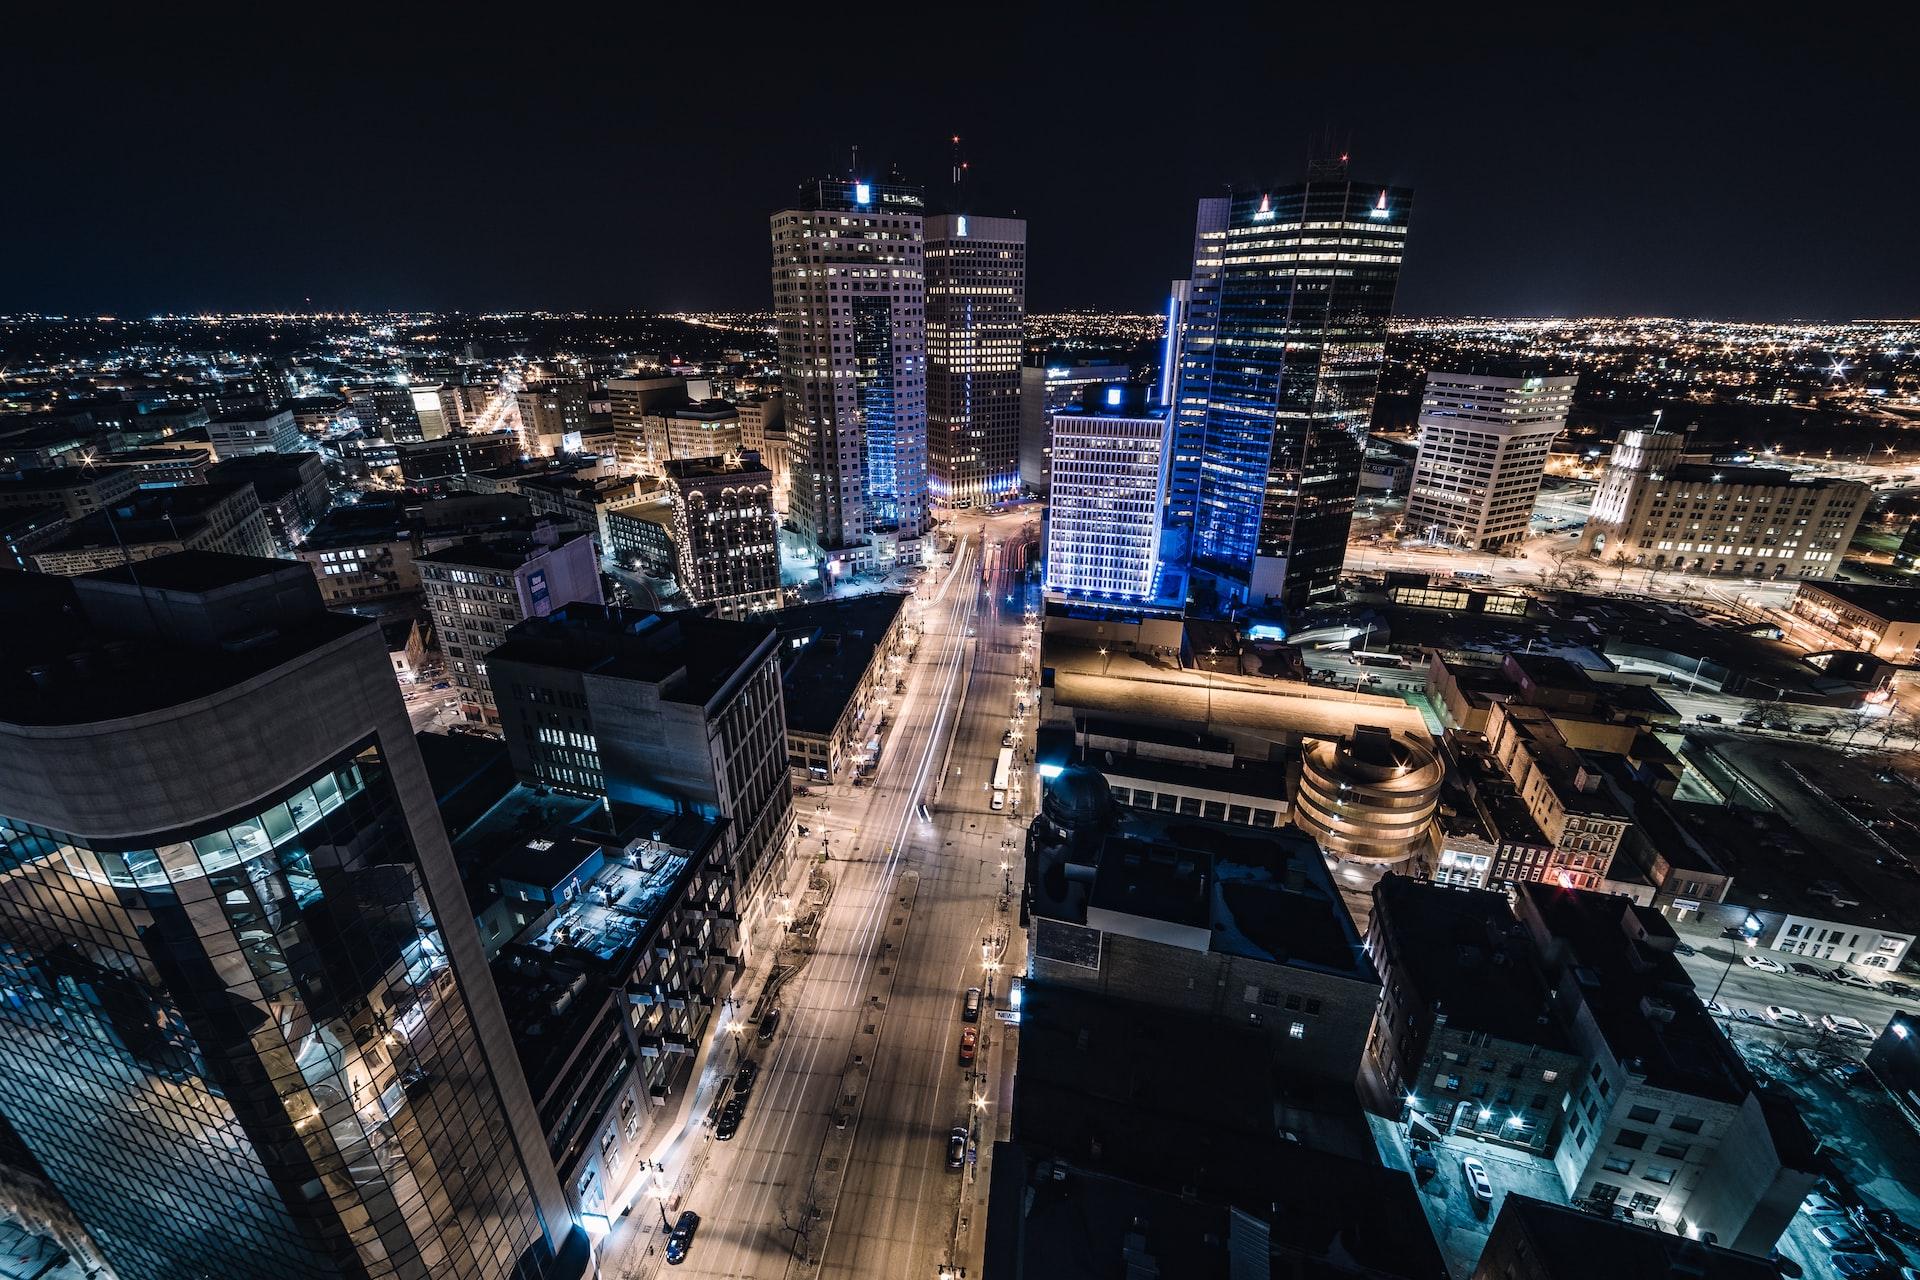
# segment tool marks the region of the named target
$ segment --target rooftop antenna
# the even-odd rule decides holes
[[[857,178],[859,171],[859,162],[858,158],[859,146],[858,142],[851,145],[851,165],[849,173],[850,178]]]
[[[951,135],[950,179],[953,205],[956,209],[960,206],[963,180],[969,167],[968,163],[962,158],[962,140],[960,135]]]

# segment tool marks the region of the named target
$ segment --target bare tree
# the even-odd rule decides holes
[[[1844,712],[1836,718],[1836,727],[1845,733],[1844,745],[1850,746],[1859,733],[1875,722],[1874,718],[1862,709],[1856,708]]]
[[[1634,563],[1633,557],[1623,549],[1619,549],[1608,557],[1607,563],[1614,567],[1616,571],[1616,590],[1622,585],[1625,573]]]

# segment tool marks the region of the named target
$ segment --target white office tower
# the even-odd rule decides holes
[[[815,547],[825,574],[881,569],[920,560],[919,537],[928,527],[923,197],[918,188],[863,181],[824,180],[806,184],[796,204],[771,216],[772,284],[789,435],[790,520]]]
[[[1419,415],[1419,448],[1406,511],[1405,536],[1472,549],[1494,550],[1525,539],[1551,445],[1565,427],[1577,377],[1501,376],[1470,373],[1429,372]]]
[[[1142,408],[1137,389],[1112,386],[1089,394],[1087,407],[1058,412],[1052,418],[1052,448],[1045,588],[1052,595],[1094,601],[1146,601],[1156,597],[1160,570],[1160,509],[1167,481],[1169,416],[1166,410]]]

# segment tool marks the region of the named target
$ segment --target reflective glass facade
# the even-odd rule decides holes
[[[283,1277],[536,1277],[548,1256],[528,1179],[424,889],[403,809],[379,749],[368,741],[265,800],[192,828],[103,841],[0,818],[0,983],[0,1108],[87,1226],[121,1280],[237,1274]]]
[[[1190,316],[1176,416],[1183,432],[1176,443],[1172,511],[1178,516],[1191,495],[1191,556],[1194,568],[1215,580],[1228,598],[1303,604],[1337,589],[1407,227],[1412,194],[1404,189],[1362,185],[1330,172],[1294,187],[1233,193],[1222,238],[1210,234],[1219,204],[1203,201]]]

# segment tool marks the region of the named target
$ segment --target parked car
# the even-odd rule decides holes
[[[733,1092],[736,1097],[743,1097],[751,1093],[759,1071],[758,1065],[752,1058],[743,1061],[736,1070],[733,1080]]]
[[[1777,973],[1786,973],[1786,968],[1783,964],[1768,957],[1757,955],[1749,953],[1743,957],[1744,964],[1751,968]]]
[[[1920,990],[1906,983],[1895,980],[1878,983],[1878,990],[1887,994],[1904,998],[1920,994]]]
[[[1875,985],[1871,980],[1864,977],[1843,966],[1837,966],[1829,972],[1830,979],[1838,983],[1863,989],[1874,989]]]
[[[1724,1019],[1732,1017],[1732,1010],[1722,1002],[1716,1000],[1708,1003],[1707,1008],[1711,1016]]]
[[[1812,1029],[1813,1023],[1807,1016],[1790,1007],[1774,1005],[1768,1005],[1763,1010],[1764,1016],[1776,1025],[1806,1029]]]
[[[685,1261],[701,1219],[695,1212],[689,1210],[682,1213],[669,1234],[665,1253],[667,1264],[677,1265]]]
[[[1734,1016],[1736,1020],[1744,1022],[1755,1022],[1760,1021],[1760,1018],[1745,1007],[1735,1007]]]
[[[1799,975],[1819,978],[1823,978],[1827,976],[1824,971],[1813,965],[1803,962],[1790,962],[1788,966],[1791,971]]]
[[[959,1047],[959,1061],[963,1064],[970,1064],[975,1060],[978,1041],[978,1032],[977,1028],[970,1026],[964,1029],[961,1036]]]
[[[1723,718],[1719,715],[1714,713],[1697,713],[1694,718],[1697,722],[1711,724],[1719,724],[1723,722]]]
[[[1817,1222],[1813,1229],[1814,1236],[1822,1246],[1837,1254],[1846,1253],[1872,1253],[1872,1245],[1865,1237],[1859,1234],[1845,1221]]]
[[[1804,722],[1794,727],[1795,731],[1805,735],[1823,737],[1830,735],[1832,731],[1832,725],[1811,722]]]
[[[1891,1210],[1854,1206],[1849,1211],[1848,1217],[1863,1231],[1874,1232],[1905,1243],[1920,1244],[1920,1231]]]
[[[736,1134],[744,1113],[745,1099],[736,1095],[725,1105],[715,1127],[715,1136],[717,1140],[724,1141],[731,1140]]]
[[[969,987],[964,995],[962,1014],[963,1020],[967,1022],[977,1022],[980,1016],[982,995],[980,987]]]
[[[1830,1262],[1836,1272],[1846,1280],[1896,1280],[1897,1275],[1892,1266],[1870,1252],[1839,1252],[1831,1255]]]
[[[1675,952],[1680,955],[1685,956],[1692,956],[1697,954],[1697,950],[1689,944],[1682,942],[1676,942],[1675,947]]]
[[[1830,1033],[1847,1038],[1869,1041],[1875,1040],[1875,1033],[1866,1025],[1857,1019],[1844,1015],[1835,1015],[1829,1014],[1822,1017],[1821,1026]]]
[[[1416,1180],[1423,1185],[1438,1173],[1438,1162],[1428,1147],[1423,1145],[1413,1148],[1412,1159]]]
[[[1859,1062],[1843,1061],[1830,1065],[1826,1070],[1829,1077],[1836,1083],[1844,1087],[1851,1087],[1866,1074],[1866,1067]]]
[[[1470,1156],[1462,1159],[1461,1165],[1468,1190],[1475,1203],[1477,1209],[1483,1211],[1490,1207],[1493,1197],[1493,1188],[1485,1166],[1479,1159]]]
[[[1803,1209],[1812,1214],[1840,1214],[1846,1212],[1846,1205],[1831,1191],[1822,1187],[1810,1191],[1803,1201]]]
[[[964,1166],[969,1132],[963,1127],[955,1127],[950,1132],[947,1141],[946,1165],[949,1170],[958,1170]]]
[[[761,1019],[756,1036],[757,1041],[762,1044],[768,1043],[776,1033],[779,1025],[781,1013],[777,1007],[767,1011]]]

